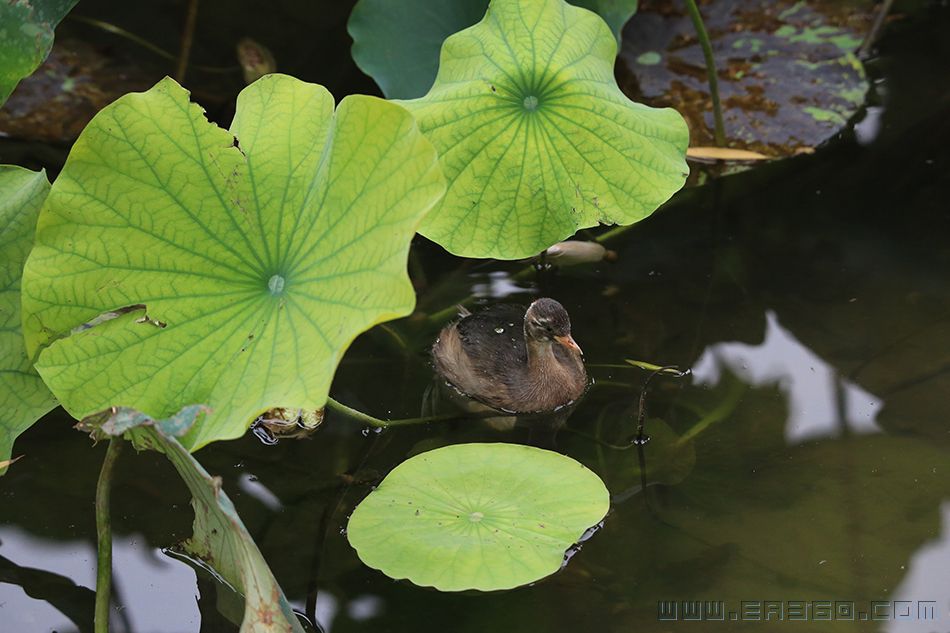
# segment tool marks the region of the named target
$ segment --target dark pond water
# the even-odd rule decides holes
[[[536,442],[538,432],[523,426],[504,433],[475,420],[407,427],[377,434],[332,414],[312,439],[264,446],[253,436],[204,448],[196,457],[220,477],[290,600],[323,631],[668,631],[684,629],[950,631],[950,234],[950,10],[934,7],[891,26],[871,67],[877,92],[862,122],[814,155],[788,160],[682,192],[663,211],[614,240],[619,262],[513,282],[521,264],[462,263],[421,242],[415,252],[425,276],[418,309],[431,315],[473,292],[487,302],[548,294],[565,303],[597,384],[554,439],[557,449],[585,463],[607,482],[613,506],[602,528],[560,573],[528,587],[497,593],[444,594],[391,580],[361,564],[341,533],[347,516],[378,480],[407,456],[436,446],[471,441]],[[105,446],[94,446],[56,411],[18,440],[15,453],[27,455],[0,482],[0,632],[91,631],[95,574],[94,487]],[[224,616],[235,600],[206,574],[164,554],[161,549],[189,535],[192,516],[185,487],[161,456],[128,452],[119,460],[114,498],[116,631],[156,632],[234,631]],[[417,416],[432,375],[425,352],[439,325],[412,318],[391,324],[411,345],[404,352],[380,329],[361,336],[344,359],[332,391],[338,399],[381,417]],[[656,380],[647,400],[649,444],[621,450],[633,433],[643,371],[608,367],[629,358],[692,367],[692,378]],[[683,603],[699,600],[721,607],[726,622],[685,624]]]

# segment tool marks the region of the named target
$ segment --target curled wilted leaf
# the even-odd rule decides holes
[[[176,548],[180,553],[197,561],[201,567],[209,568],[244,597],[244,610],[240,633],[303,633],[303,629],[257,546],[238,515],[232,501],[222,489],[220,478],[211,476],[177,440],[208,411],[202,406],[188,406],[170,418],[157,420],[133,409],[117,408],[102,412],[84,421],[82,429],[100,438],[124,436],[141,446],[161,451],[173,465],[191,492],[195,515],[193,536]]]

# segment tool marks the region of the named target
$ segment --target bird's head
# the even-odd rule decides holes
[[[563,306],[555,300],[548,298],[542,298],[533,302],[529,307],[525,315],[525,336],[530,340],[545,342],[555,342],[582,355],[582,351],[571,335],[571,327],[569,315]]]

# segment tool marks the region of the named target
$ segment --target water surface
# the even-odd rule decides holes
[[[555,438],[557,449],[581,461],[607,481],[613,505],[604,525],[560,573],[527,587],[499,593],[444,594],[391,580],[361,564],[342,533],[348,514],[378,480],[408,456],[436,446],[471,441],[537,442],[531,427],[499,431],[473,419],[372,433],[332,413],[312,439],[264,446],[252,436],[202,449],[196,456],[224,485],[292,603],[325,631],[668,631],[687,626],[682,601],[709,601],[707,618],[721,605],[725,621],[701,627],[811,630],[950,631],[950,429],[946,417],[950,378],[950,111],[950,10],[934,8],[892,25],[871,68],[876,93],[863,121],[820,151],[683,191],[663,210],[612,242],[619,262],[513,280],[523,264],[460,262],[421,240],[415,251],[426,281],[420,289],[420,311],[434,313],[473,293],[483,302],[552,296],[565,303],[597,383]],[[14,453],[27,455],[0,482],[0,632],[91,631],[95,562],[94,487],[105,446],[93,447],[62,412],[54,412],[19,439]],[[160,551],[190,534],[191,514],[185,487],[160,455],[127,452],[119,461],[114,499],[117,631],[169,632],[236,630],[224,617],[235,600],[208,576]],[[380,417],[418,416],[432,375],[425,353],[439,326],[417,317],[391,324],[411,345],[404,351],[380,328],[362,336],[347,354],[332,391],[336,398]],[[647,400],[649,444],[630,447],[644,372],[610,367],[627,358],[691,367],[692,378],[655,380]]]

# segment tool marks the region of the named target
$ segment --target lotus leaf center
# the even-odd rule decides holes
[[[469,521],[475,523],[480,522],[484,518],[484,514],[476,511],[469,515]]]
[[[268,284],[268,288],[272,295],[278,295],[282,293],[284,289],[285,285],[285,279],[280,275],[275,274],[269,279]]]
[[[533,111],[537,109],[539,102],[537,97],[533,95],[529,95],[524,98],[523,103],[525,109],[529,111]]]

